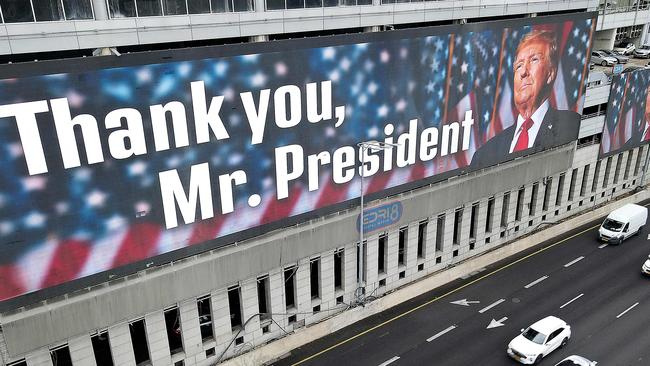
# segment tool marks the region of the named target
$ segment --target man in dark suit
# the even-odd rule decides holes
[[[518,115],[517,120],[509,127],[488,141],[475,152],[471,165],[475,168],[485,167],[509,160],[516,157],[540,151],[556,146],[571,142],[577,137],[581,115],[571,111],[552,109],[549,100],[557,74],[558,60],[558,50],[555,34],[549,31],[533,31],[522,38],[515,55],[513,88],[514,102]]]

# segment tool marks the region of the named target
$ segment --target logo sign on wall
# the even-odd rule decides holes
[[[398,201],[392,203],[384,204],[376,207],[368,208],[364,208],[364,232],[368,233],[391,225],[399,221],[401,218],[403,210],[403,205]],[[360,215],[358,215],[356,222],[357,231],[360,231]]]
[[[650,70],[638,70],[613,76],[610,89],[610,93],[600,147],[599,157],[605,157],[638,147],[650,141]]]
[[[355,205],[358,198],[360,174],[368,181],[365,193],[372,200],[574,141],[577,137],[596,13],[586,13],[471,24],[184,50],[28,64],[0,66],[0,236],[0,302],[51,287],[47,296],[106,281],[110,274],[124,275],[146,268],[146,263],[161,263],[225,245]],[[360,150],[357,144],[371,139],[398,146],[380,151]],[[527,80],[535,72],[545,73],[545,77]],[[524,124],[538,133],[522,133]]]

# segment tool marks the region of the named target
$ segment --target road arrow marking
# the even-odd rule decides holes
[[[475,303],[480,303],[480,301],[476,301],[464,299],[460,299],[462,300],[453,301],[449,303],[463,306],[470,306],[470,304]]]
[[[492,319],[490,323],[487,327],[486,329],[488,329],[505,326],[506,325],[502,323],[505,322],[508,318],[506,317],[501,318],[503,319],[498,320]]]
[[[456,328],[455,324],[438,333],[434,335],[426,340],[428,342],[430,342],[437,338]]]
[[[492,308],[500,304],[505,301],[505,299],[501,299],[497,301],[480,310],[479,309],[479,313],[483,313]]]

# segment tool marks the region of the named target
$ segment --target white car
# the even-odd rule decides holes
[[[647,260],[646,260],[642,266],[642,273],[646,275],[650,275],[650,254]]]
[[[594,361],[591,361],[583,357],[575,355],[573,355],[566,358],[560,362],[555,365],[556,366],[596,366],[598,362]]]
[[[546,356],[558,348],[563,347],[567,343],[571,336],[571,328],[566,322],[554,316],[549,316],[536,322],[526,329],[522,329],[522,333],[516,337],[508,344],[507,353],[513,359],[523,364],[538,364]]]
[[[619,46],[614,47],[613,51],[623,55],[631,55],[634,51],[636,48],[634,44],[635,43],[628,42],[624,42],[617,45]]]
[[[650,45],[644,45],[639,48],[635,49],[635,50],[633,53],[634,57],[639,58],[650,58]]]

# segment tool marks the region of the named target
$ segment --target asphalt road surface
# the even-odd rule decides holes
[[[637,236],[629,239],[619,246],[604,245],[596,240],[598,222],[596,222],[489,267],[469,278],[461,279],[297,349],[275,365],[347,365],[390,366],[409,365],[462,366],[517,365],[506,354],[507,343],[524,328],[547,315],[555,315],[566,321],[572,328],[572,336],[567,346],[552,353],[542,361],[542,365],[554,365],[566,356],[577,354],[598,362],[599,366],[650,365],[650,279],[641,275],[640,268],[650,253],[649,225]]]

